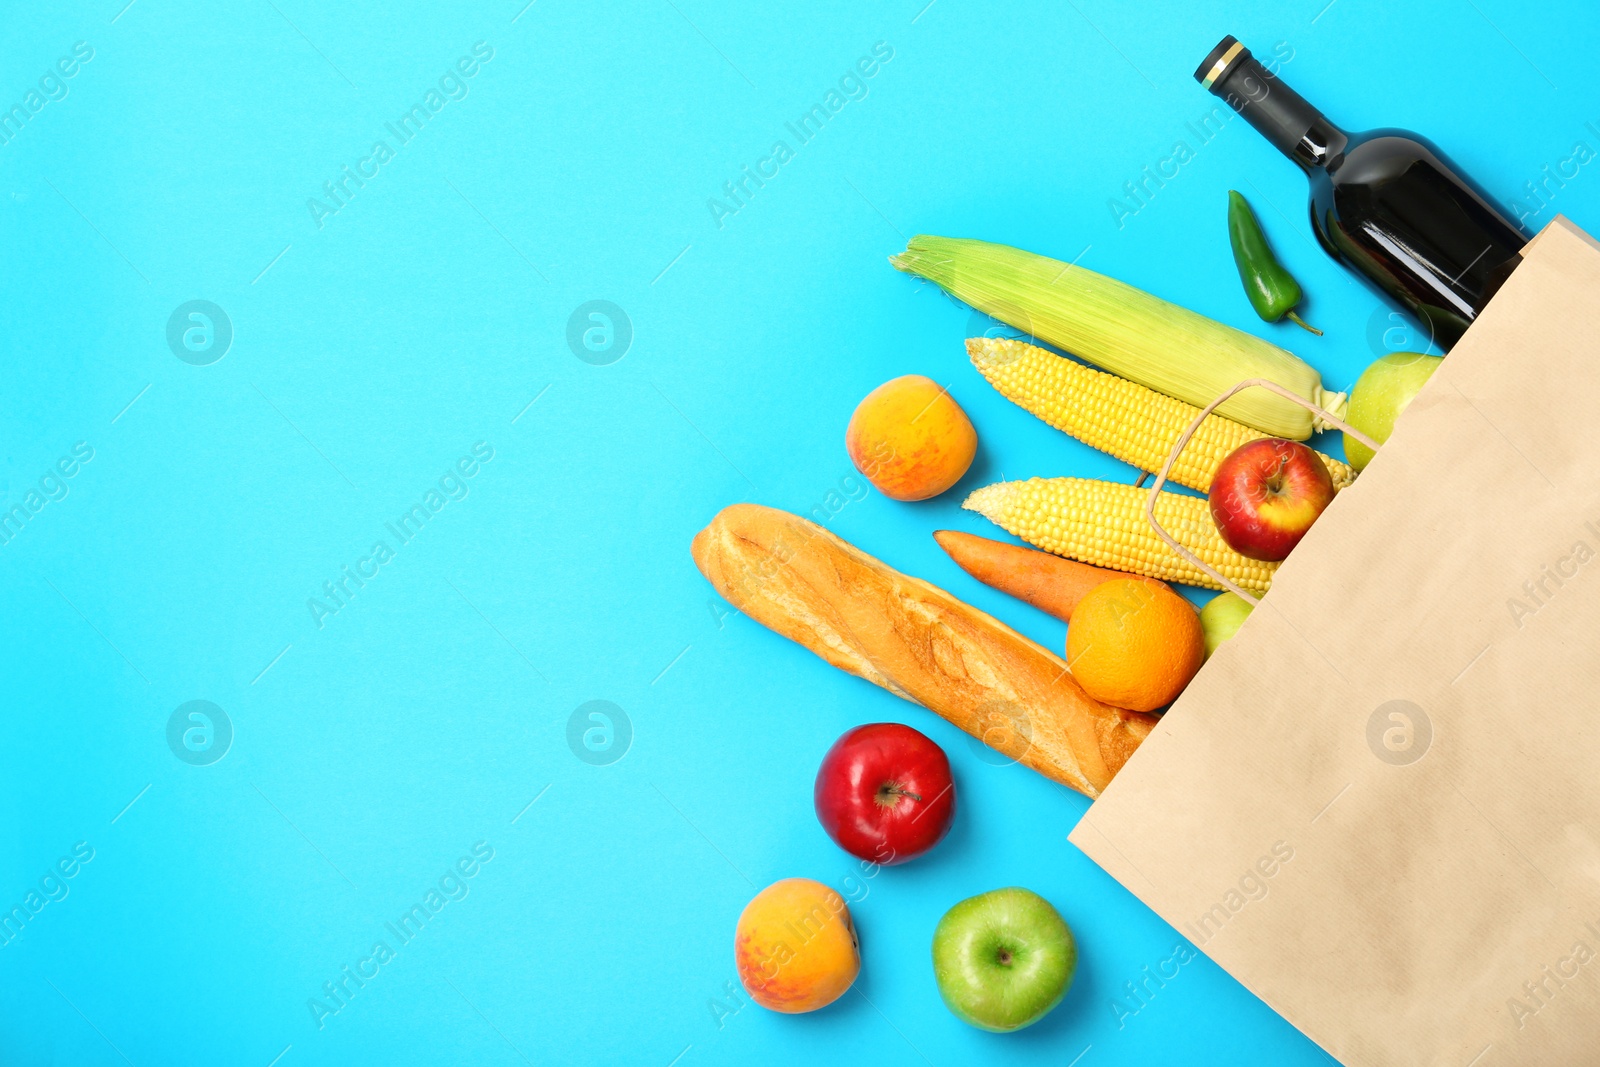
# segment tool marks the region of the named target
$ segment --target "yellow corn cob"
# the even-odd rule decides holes
[[[1221,589],[1220,585],[1169,547],[1150,526],[1143,512],[1148,491],[1128,485],[1078,478],[1033,479],[998,483],[975,490],[962,504],[1036,547],[1090,564],[1170,581]],[[1278,564],[1255,561],[1235,553],[1221,540],[1205,499],[1163,491],[1156,507],[1156,519],[1178,542],[1245,590],[1265,593]]]
[[[965,303],[1104,370],[1192,404],[1204,406],[1241,381],[1257,378],[1269,379],[1339,419],[1347,409],[1347,395],[1326,391],[1316,370],[1297,357],[1263,339],[1232,328],[1083,267],[990,242],[920,235],[911,238],[904,252],[889,259],[895,268],[927,279]],[[1272,435],[1302,441],[1327,425],[1326,419],[1271,391],[1251,388],[1232,397],[1218,409],[1221,414]]]
[[[1157,472],[1180,435],[1201,409],[1110,373],[1102,372],[1016,339],[978,337],[965,342],[970,361],[1001,394],[1058,429],[1143,471]],[[1268,435],[1214,413],[1203,422],[1170,471],[1169,480],[1207,493],[1219,462],[1242,444]],[[1319,452],[1338,491],[1355,479],[1353,468]]]

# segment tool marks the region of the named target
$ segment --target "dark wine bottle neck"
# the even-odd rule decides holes
[[[1347,135],[1263,66],[1232,35],[1227,37],[1207,56],[1195,73],[1196,81],[1230,106],[1279,150],[1306,170],[1326,167],[1348,141]]]

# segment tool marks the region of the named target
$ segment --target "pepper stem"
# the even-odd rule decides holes
[[[1310,332],[1318,336],[1323,336],[1323,331],[1311,326],[1305,322],[1292,310],[1286,312],[1286,317],[1291,321]]]

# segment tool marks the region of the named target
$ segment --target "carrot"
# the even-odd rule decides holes
[[[1032,605],[1049,614],[1066,621],[1086,593],[1103,582],[1131,577],[1123,572],[1094,566],[1062,558],[1052,554],[956,531],[940,530],[932,535],[956,564],[979,581]]]

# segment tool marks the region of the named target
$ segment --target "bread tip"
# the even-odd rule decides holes
[[[690,553],[697,567],[703,575],[707,575],[706,558],[708,543],[712,535],[712,525],[708,524],[706,527],[697,532],[691,540]]]

